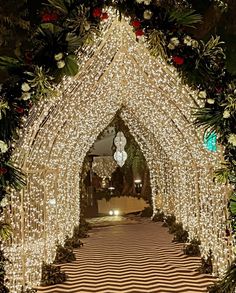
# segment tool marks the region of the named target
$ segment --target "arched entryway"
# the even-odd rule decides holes
[[[102,41],[98,41],[96,50],[88,52],[83,60],[80,73],[73,79],[66,78],[58,88],[58,94],[53,100],[42,103],[31,115],[26,123],[25,132],[16,152],[15,157],[27,175],[28,181],[26,188],[19,193],[15,192],[12,196],[10,215],[15,234],[11,244],[6,250],[9,257],[13,261],[8,270],[11,288],[18,288],[23,284],[35,285],[40,280],[41,261],[51,262],[55,254],[55,241],[63,242],[66,235],[71,235],[74,226],[78,224],[80,211],[79,192],[80,173],[85,155],[99,134],[111,121],[119,109],[120,115],[139,145],[146,159],[150,172],[154,212],[160,207],[166,214],[174,213],[178,221],[182,222],[185,228],[189,230],[190,238],[196,235],[201,239],[203,256],[212,250],[215,256],[214,268],[216,272],[227,266],[227,258],[222,259],[222,254],[230,254],[230,248],[222,237],[225,231],[226,203],[225,190],[212,182],[212,173],[220,157],[220,152],[215,154],[205,150],[202,144],[202,133],[192,126],[191,110],[198,102],[193,91],[181,83],[176,71],[165,63],[161,58],[153,59],[143,44],[137,43],[129,26],[126,22],[114,20],[104,33]]]

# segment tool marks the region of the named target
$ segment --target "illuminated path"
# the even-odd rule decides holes
[[[140,223],[136,222],[124,225],[120,224],[106,227],[94,228],[91,232],[89,238],[85,239],[83,248],[75,250],[77,259],[75,262],[61,266],[68,275],[68,280],[66,283],[45,288],[40,288],[37,292],[52,293],[89,293],[93,292],[100,293],[145,293],[149,292],[162,293],[168,293],[175,292],[184,293],[207,292],[206,287],[211,284],[213,280],[211,276],[198,274],[195,270],[200,264],[200,259],[195,257],[188,257],[183,254],[181,249],[183,245],[171,243],[172,236],[168,234],[167,229],[162,227],[162,223],[155,223],[143,220]]]

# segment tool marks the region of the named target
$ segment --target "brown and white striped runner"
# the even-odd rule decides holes
[[[211,284],[214,280],[211,276],[198,274],[195,270],[200,266],[200,258],[185,256],[182,252],[182,244],[176,244],[171,242],[172,236],[167,232],[167,228],[163,228],[162,223],[144,222],[127,225],[119,225],[106,227],[94,228],[90,234],[91,236],[84,241],[84,247],[75,251],[77,260],[72,263],[66,264],[62,266],[62,270],[66,272],[68,276],[67,282],[59,285],[42,288],[38,288],[38,293],[119,293],[146,293],[150,292],[155,293],[170,293],[174,292],[185,293],[190,293],[207,292],[207,286]]]

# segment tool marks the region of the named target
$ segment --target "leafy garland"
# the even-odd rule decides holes
[[[217,133],[219,142],[225,147],[224,155],[225,165],[216,175],[216,179],[222,182],[231,184],[236,188],[236,125],[235,120],[236,102],[236,88],[233,79],[227,72],[225,68],[225,54],[220,41],[218,37],[210,39],[207,43],[193,39],[186,31],[201,21],[201,17],[184,2],[172,0],[106,0],[102,1],[78,0],[48,0],[47,4],[42,9],[39,19],[39,23],[34,30],[28,48],[19,59],[8,57],[0,57],[0,69],[8,72],[9,78],[2,86],[0,93],[0,187],[1,215],[7,203],[5,199],[9,194],[11,188],[18,189],[22,188],[25,183],[24,175],[11,161],[11,156],[23,125],[32,105],[45,98],[54,94],[54,87],[65,75],[74,76],[78,71],[78,67],[75,52],[92,43],[94,35],[99,33],[100,22],[108,20],[109,16],[107,8],[112,5],[120,15],[130,16],[130,21],[137,39],[145,37],[151,54],[155,55],[162,54],[171,65],[175,66],[185,81],[199,91],[199,98],[205,99],[205,106],[195,112],[196,125]],[[236,232],[236,192],[233,192],[229,207],[231,215],[233,232]],[[0,289],[5,287],[1,280]]]

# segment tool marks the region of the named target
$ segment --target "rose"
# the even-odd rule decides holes
[[[54,55],[54,59],[57,61],[61,60],[63,57],[63,53],[59,53]]]
[[[18,106],[18,107],[15,108],[16,112],[20,114],[24,113],[24,108]]]
[[[135,21],[131,21],[133,22],[131,23],[134,28],[139,28],[141,26],[141,22],[137,20],[133,20]]]
[[[65,62],[62,60],[61,60],[57,62],[57,67],[60,69],[64,67],[65,67]]]
[[[150,20],[153,14],[152,11],[148,10],[145,10],[143,14],[144,19],[149,20]]]
[[[21,97],[22,100],[29,100],[31,98],[31,94],[28,92],[24,92]]]
[[[202,99],[205,99],[207,96],[206,91],[201,91],[198,93],[198,97]]]
[[[144,31],[142,29],[138,29],[138,31],[137,29],[135,33],[137,37],[140,37],[144,35]]]
[[[0,175],[3,175],[7,173],[7,169],[3,167],[0,167]]]
[[[52,22],[58,20],[59,17],[58,14],[57,14],[54,12],[46,12],[42,14],[41,17],[42,22]]]
[[[210,98],[208,100],[207,98],[207,103],[210,104],[214,104],[215,102],[215,100]]]
[[[236,134],[230,134],[228,138],[228,142],[234,146],[236,146]]]
[[[97,7],[98,8],[94,8],[92,12],[92,14],[94,18],[98,18],[101,17],[102,13],[102,9]]]
[[[1,153],[6,153],[8,149],[8,147],[6,143],[4,141],[0,140],[0,149]]]
[[[230,117],[230,111],[229,110],[225,110],[223,113],[223,118],[227,119],[228,118]]]
[[[27,82],[24,82],[21,86],[21,88],[23,92],[27,92],[30,91],[31,87],[30,86]]]
[[[102,13],[100,18],[102,19],[100,20],[106,20],[110,17],[109,16],[107,12],[103,12],[105,13]]]
[[[175,64],[180,65],[184,64],[184,58],[183,58],[179,56],[173,56],[172,59]]]

